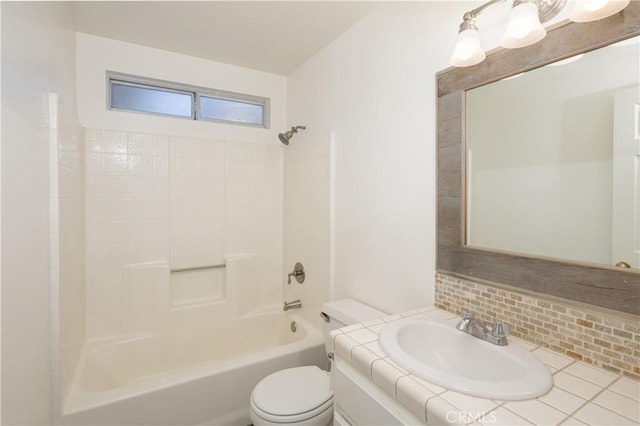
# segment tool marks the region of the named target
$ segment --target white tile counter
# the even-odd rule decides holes
[[[627,379],[560,354],[509,336],[509,343],[523,346],[544,362],[553,375],[554,386],[547,394],[531,400],[519,401],[500,401],[475,397],[449,390],[423,380],[403,369],[388,358],[378,344],[378,333],[387,323],[404,318],[434,318],[444,320],[454,327],[460,318],[456,315],[433,307],[429,307],[343,328],[332,333],[335,356],[340,358],[367,377],[388,395],[425,422],[442,419],[451,424],[496,425],[640,425],[640,383]]]

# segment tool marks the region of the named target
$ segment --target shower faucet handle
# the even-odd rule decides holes
[[[299,262],[297,262],[294,267],[294,270],[290,273],[288,275],[288,281],[287,279],[288,284],[291,284],[291,277],[295,277],[296,281],[301,284],[304,282],[305,278],[305,273],[303,265]]]

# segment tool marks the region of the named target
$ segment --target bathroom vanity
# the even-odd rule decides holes
[[[334,393],[334,424],[342,426],[351,425],[381,425],[404,424],[420,424],[425,423],[379,388],[370,380],[348,363],[341,359],[336,359],[332,373],[332,382]]]
[[[387,324],[407,318],[440,320],[454,328],[460,317],[432,306],[343,328],[332,333],[334,360],[331,383],[335,393],[335,424],[363,425],[421,424],[438,425],[522,424],[561,425],[632,425],[640,423],[640,384],[636,382],[552,351],[509,336],[509,345],[519,345],[544,363],[553,376],[554,385],[548,392],[537,398],[518,401],[507,401],[476,397],[450,390],[421,379],[393,362],[379,346],[379,334]]]

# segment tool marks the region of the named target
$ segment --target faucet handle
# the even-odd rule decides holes
[[[299,262],[297,262],[294,266],[294,270],[290,273],[288,273],[288,278],[286,283],[291,284],[291,278],[294,277],[298,283],[302,284],[304,282],[305,278],[305,273],[303,265]]]
[[[464,319],[474,319],[475,317],[474,313],[470,311],[464,310],[462,310],[460,314],[460,316]]]
[[[507,336],[510,332],[510,329],[508,325],[500,321],[498,321],[493,325],[492,329],[491,334],[496,337],[502,338]]]

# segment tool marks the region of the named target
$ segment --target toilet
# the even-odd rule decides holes
[[[280,370],[266,377],[258,383],[251,394],[250,405],[250,418],[254,426],[287,424],[288,426],[305,425],[327,426],[333,423],[333,392],[330,388],[329,373],[315,366],[304,366]],[[330,331],[350,325],[382,317],[385,313],[352,299],[342,299],[324,304],[321,316],[325,319],[324,328],[325,348],[327,355],[331,349]]]

